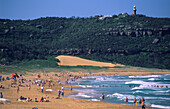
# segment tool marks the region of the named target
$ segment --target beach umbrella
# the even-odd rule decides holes
[[[0,101],[5,101],[10,102],[10,100],[4,98],[0,98]]]
[[[46,89],[46,91],[47,91],[51,92],[55,90],[51,89]]]

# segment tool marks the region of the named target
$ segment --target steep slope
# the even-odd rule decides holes
[[[76,17],[69,18],[49,17],[32,20],[16,20],[0,19],[0,64],[7,65],[18,63],[25,60],[40,59],[46,59],[46,56],[68,55],[72,55],[79,56],[89,59],[114,63],[120,63],[126,65],[138,66],[145,67],[150,67],[166,69],[170,69],[170,59],[169,61],[170,53],[170,18],[154,18],[148,17],[141,15],[132,16],[114,15],[113,17],[100,20],[101,16],[97,16],[88,18],[74,18]]]

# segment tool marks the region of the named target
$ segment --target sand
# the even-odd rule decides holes
[[[93,61],[77,57],[73,56],[69,56],[61,55],[57,57],[55,57],[61,61],[58,63],[59,65],[70,66],[79,66],[77,65],[82,66],[92,66],[107,67],[112,67],[119,66],[123,66],[125,65],[118,64],[114,64],[110,63],[102,62]]]
[[[60,79],[62,83],[63,82],[71,77],[68,76],[68,74],[60,74],[58,73],[59,76],[54,76],[53,77],[54,73],[48,73],[48,76],[45,76],[45,75],[41,73],[41,79],[48,80],[48,79],[52,79],[54,82],[53,82],[55,85],[51,87],[53,88],[48,87],[48,83],[44,86],[44,90],[48,89],[52,89],[55,91],[53,92],[45,92],[41,93],[41,89],[40,86],[35,85],[31,85],[31,89],[29,91],[28,87],[25,86],[31,83],[27,81],[27,82],[23,84],[23,87],[20,87],[19,93],[17,93],[17,88],[10,87],[11,80],[7,80],[0,83],[4,86],[5,86],[5,89],[0,89],[0,92],[3,92],[4,98],[11,100],[12,101],[6,104],[0,104],[0,108],[3,109],[19,109],[17,108],[26,109],[30,109],[34,107],[38,107],[38,109],[83,109],[137,109],[140,107],[135,106],[120,104],[110,103],[93,101],[81,100],[79,99],[67,98],[67,96],[76,92],[77,91],[72,91],[68,89],[64,89],[65,93],[65,96],[58,99],[53,98],[53,97],[57,97],[58,92],[57,91],[59,88],[60,90],[62,86],[66,87],[70,87],[70,85],[63,85],[56,83],[55,82],[56,80]],[[17,101],[17,98],[21,97],[19,96],[29,97],[34,100],[34,98],[38,98],[38,101],[39,101],[41,97],[46,97],[47,94],[50,98],[49,99],[50,102],[24,102]],[[124,75],[128,75],[133,73],[134,75],[137,74],[138,76],[139,72],[130,72],[132,73],[126,72],[109,72],[111,73],[106,72],[102,72],[100,73],[92,73],[91,75],[115,75],[119,74]],[[32,80],[36,78],[37,76],[37,74],[29,72],[28,73],[28,74],[23,76],[24,79],[28,80]],[[88,73],[76,72],[70,72],[69,74],[80,76],[85,76],[83,75],[89,76],[89,74]],[[165,72],[146,72],[142,74],[165,74]],[[2,75],[3,77],[10,76],[12,75]],[[76,86],[73,86],[73,90],[74,88]],[[170,72],[168,73],[169,75],[170,73]]]

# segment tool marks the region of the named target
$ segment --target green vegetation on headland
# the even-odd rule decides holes
[[[170,70],[157,69],[153,68],[144,68],[140,67],[124,66],[106,67],[88,66],[58,66],[56,62],[57,61],[54,57],[53,59],[48,57],[46,60],[42,59],[39,59],[27,61],[23,61],[17,64],[13,65],[0,65],[0,74],[13,74],[11,73],[25,74],[26,72],[41,73],[39,72],[46,73],[53,72],[57,73],[64,72],[81,72],[85,73],[90,72],[94,73],[103,72],[170,72]]]
[[[113,17],[105,18],[101,20],[99,16],[92,17],[86,18],[77,18],[73,17],[69,18],[60,17],[51,17],[41,18],[33,20],[16,20],[0,19],[0,62],[1,66],[6,65],[13,66],[18,65],[26,67],[37,67],[42,66],[41,68],[47,67],[48,68],[53,68],[58,65],[56,63],[49,61],[48,57],[52,57],[58,55],[73,55],[85,58],[94,60],[114,63],[118,63],[126,65],[151,68],[170,69],[170,18],[153,18],[140,15],[133,16],[121,15],[118,16],[114,15]],[[35,66],[29,66],[24,62],[30,62],[34,63],[38,62],[40,64],[35,64]]]

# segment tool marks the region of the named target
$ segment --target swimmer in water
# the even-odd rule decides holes
[[[104,94],[102,92],[102,101],[104,101]]]
[[[126,96],[126,104],[128,104],[128,98]]]

